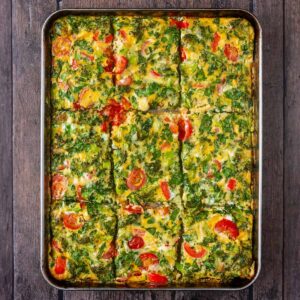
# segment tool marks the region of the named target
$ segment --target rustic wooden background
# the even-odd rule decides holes
[[[0,0],[0,7],[0,192],[0,299],[58,299],[166,299],[300,299],[300,150],[300,0],[203,0],[199,1],[119,0]],[[40,36],[42,24],[48,15],[59,8],[110,8],[242,8],[253,12],[259,19],[263,28],[264,48],[264,113],[263,210],[263,262],[261,274],[255,284],[247,289],[239,292],[153,292],[63,292],[50,287],[42,277],[39,266],[39,192],[40,98]]]

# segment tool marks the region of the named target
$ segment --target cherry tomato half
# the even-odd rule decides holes
[[[207,252],[206,249],[201,246],[197,246],[198,250],[193,249],[189,244],[185,242],[184,244],[184,248],[185,250],[191,257],[196,258],[202,258],[206,253]]]
[[[125,210],[131,214],[142,214],[143,212],[143,207],[142,207],[138,205],[129,204],[125,206]]]
[[[146,271],[150,266],[154,265],[157,265],[159,263],[159,259],[158,258],[155,254],[151,253],[143,253],[139,255],[140,260],[142,261],[143,267]]]
[[[157,72],[158,71],[152,70],[149,72],[155,77],[161,77],[162,75]]]
[[[230,60],[234,62],[236,62],[238,58],[238,49],[236,47],[232,46],[229,44],[225,44],[224,51],[225,56]]]
[[[125,39],[127,38],[127,34],[125,30],[121,29],[120,31],[119,29],[119,32],[122,38]]]
[[[115,63],[114,72],[116,74],[120,74],[126,69],[128,62],[127,58],[123,56],[114,56]]]
[[[68,181],[66,177],[62,175],[58,174],[57,174],[52,177],[52,183],[51,188],[52,198],[56,200],[62,199],[67,189],[68,185]]]
[[[216,51],[218,47],[219,42],[221,38],[219,34],[216,32],[214,34],[213,40],[211,44],[211,48],[213,52],[217,52]]]
[[[179,133],[178,136],[179,140],[183,142],[190,138],[191,134],[192,136],[193,129],[192,125],[190,121],[191,120],[184,118],[186,119],[180,119],[178,122]]]
[[[148,276],[148,280],[152,283],[154,283],[158,285],[166,285],[168,282],[168,278],[166,276],[156,273],[149,273]]]
[[[171,198],[171,194],[168,183],[167,181],[161,181],[160,184],[160,186],[166,200],[169,200]]]
[[[143,238],[139,236],[134,236],[131,238],[132,239],[128,241],[128,245],[130,249],[136,250],[144,247],[144,243],[145,245]]]
[[[129,175],[126,181],[127,187],[131,190],[138,190],[142,188],[145,184],[147,180],[146,174],[145,174],[144,170],[143,170],[139,168],[135,168],[137,169],[133,169]]]
[[[233,240],[237,238],[239,234],[239,230],[236,224],[232,221],[224,218],[216,223],[214,228],[215,232],[220,233],[224,233],[228,235]]]
[[[111,242],[110,247],[102,256],[103,259],[110,259],[117,256],[117,251],[113,243],[112,244]]]
[[[228,182],[227,183],[227,188],[231,191],[235,190],[237,182],[235,178],[230,178]]]
[[[113,34],[109,34],[109,35],[105,37],[105,43],[111,43],[112,42],[114,37]]]
[[[63,218],[63,222],[65,227],[72,230],[76,230],[80,229],[83,225],[83,220],[82,222],[81,216],[75,213],[70,213],[68,214],[64,214]]]
[[[64,258],[60,256],[61,257],[57,257],[55,261],[55,265],[54,270],[57,275],[60,275],[64,273],[65,272],[67,260]]]

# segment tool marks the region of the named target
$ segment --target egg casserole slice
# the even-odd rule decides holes
[[[180,194],[181,175],[180,168],[179,152],[178,129],[172,127],[175,116],[171,116],[167,113],[153,114],[144,114],[131,112],[127,114],[126,121],[119,126],[114,126],[112,130],[113,164],[114,162],[114,176],[117,194],[133,203],[148,205],[156,205],[168,202],[176,203],[178,207],[181,205]]]
[[[177,27],[170,25],[170,18],[166,17],[130,17],[119,16],[114,20],[113,24],[115,35],[113,43],[115,56],[115,75],[116,93],[117,97],[125,97],[131,104],[133,108],[142,111],[159,108],[174,108],[178,107],[180,99],[180,90],[178,69],[179,63],[179,54],[178,49],[180,33]]]
[[[106,16],[93,17],[73,16],[67,16],[57,20],[54,24],[51,35],[52,41],[52,77],[51,81],[52,85],[52,104],[55,110],[60,110],[64,109],[73,110],[96,108],[100,108],[106,105],[108,99],[112,96],[114,88],[112,78],[111,68],[112,52],[112,44],[113,36],[111,30],[110,18]]]
[[[116,280],[118,284],[127,284],[131,286],[139,286],[143,284],[153,284],[158,283],[165,284],[173,282],[179,279],[180,273],[176,270],[175,265],[177,260],[178,244],[180,237],[180,231],[181,225],[179,217],[181,211],[173,204],[167,203],[157,206],[143,206],[127,204],[120,207],[119,213],[118,233],[116,242],[118,254],[116,258]]]
[[[252,157],[252,143],[253,125],[250,117],[235,113],[198,113],[194,114],[184,114],[184,121],[191,127],[192,134],[187,140],[183,142],[181,155],[183,168],[184,183],[183,200],[184,204],[187,209],[196,211],[204,204],[212,207],[236,204],[241,207],[251,207],[253,198],[252,193],[252,168],[253,164]]]
[[[116,221],[116,217],[113,211],[106,205],[102,205],[92,202],[88,202],[83,208],[78,201],[54,200],[51,206],[51,238],[49,248],[49,268],[51,273],[56,279],[77,282],[89,282],[110,283],[114,281],[113,264],[113,258],[115,255],[115,250],[113,242],[115,231]]]
[[[251,210],[240,209],[233,205],[222,208],[213,207],[213,209],[204,207],[199,212],[197,216],[188,213],[183,217],[184,228],[183,239],[181,247],[181,259],[179,269],[182,275],[181,280],[184,282],[197,284],[197,282],[229,282],[234,279],[239,278],[252,278],[254,274],[254,266],[252,254],[252,237],[253,215]]]
[[[95,111],[71,112],[73,111],[58,111],[53,114],[52,125],[52,151],[51,158],[52,180],[52,198],[56,200],[72,199],[79,201],[83,207],[89,201],[103,202],[110,202],[112,198],[111,166],[109,142],[109,133],[103,131],[101,124],[102,117]]]
[[[253,106],[252,99],[252,71],[254,39],[254,33],[252,25],[245,19],[235,18],[196,18],[190,17],[183,19],[186,25],[181,30],[181,42],[182,62],[180,66],[181,72],[182,105],[189,109],[204,108],[216,111],[225,111],[229,112],[236,111],[241,112],[251,110]]]

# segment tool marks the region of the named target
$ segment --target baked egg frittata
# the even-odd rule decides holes
[[[254,276],[255,264],[252,256],[253,206],[253,138],[254,132],[252,93],[252,71],[254,40],[254,29],[245,18],[213,18],[117,15],[113,16],[67,16],[54,21],[51,33],[52,56],[51,93],[52,122],[51,127],[50,188],[51,192],[49,246],[49,271],[55,279],[77,284],[115,284],[135,287],[146,286],[163,286],[178,284],[196,285],[200,282],[227,283],[237,279],[248,279]]]

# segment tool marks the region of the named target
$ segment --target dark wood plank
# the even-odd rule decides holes
[[[13,0],[13,33],[12,37],[13,41],[13,160],[13,177],[14,183],[13,188],[14,206],[14,299],[57,299],[57,291],[49,286],[43,278],[40,271],[39,254],[39,243],[40,213],[39,197],[40,137],[40,37],[42,24],[48,15],[56,9],[56,0],[49,1],[37,0]]]
[[[0,299],[11,299],[13,296],[13,250],[12,204],[12,82],[11,78],[12,76],[11,65],[12,61],[11,52],[11,1],[7,0],[2,0],[0,7],[0,39],[1,43],[0,52],[0,84],[1,88],[0,101],[0,180],[0,203],[1,207],[0,212],[0,239],[1,243],[0,260]]]
[[[300,2],[296,0],[285,1],[285,36],[285,80],[286,85],[284,118],[285,122],[284,141],[284,237],[284,298],[289,299],[300,299],[300,217],[299,213],[300,209],[300,204],[299,200],[300,192],[300,181],[299,177],[300,159],[300,101],[299,96],[300,80],[300,58],[299,60],[300,44],[299,40],[300,32]]]
[[[266,1],[254,1],[254,11],[261,23],[263,29],[264,75],[263,99],[264,103],[264,127],[263,134],[264,138],[263,147],[264,156],[263,167],[263,212],[262,269],[259,277],[253,287],[253,295],[255,299],[282,299],[282,274],[283,226],[283,149],[283,55],[283,14],[282,9],[283,1],[279,1],[266,0]]]

